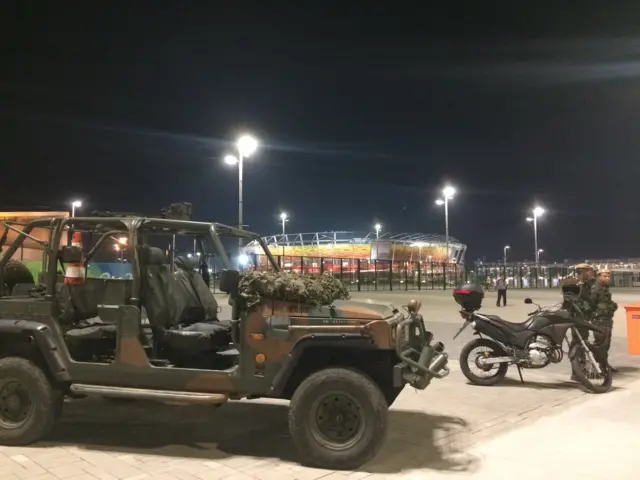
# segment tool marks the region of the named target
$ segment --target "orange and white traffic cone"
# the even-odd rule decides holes
[[[80,262],[68,263],[66,266],[64,283],[71,284],[85,284],[85,271],[83,255],[81,255]],[[80,232],[74,232],[72,239],[72,246],[82,249],[82,236]]]
[[[74,232],[72,238],[71,246],[82,248],[83,247],[82,242],[82,234],[79,232]]]

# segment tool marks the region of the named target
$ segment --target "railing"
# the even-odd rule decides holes
[[[276,260],[283,270],[312,275],[319,275],[327,271],[340,278],[350,291],[432,290],[452,289],[466,282],[478,283],[489,290],[493,289],[497,278],[504,274],[509,289],[540,288],[558,288],[563,278],[575,275],[574,266],[556,264],[535,266],[534,264],[487,264],[467,266],[451,263],[429,262],[400,262],[394,261],[340,258],[277,256]],[[616,287],[640,287],[640,272],[613,271],[611,286]],[[265,255],[250,255],[247,269],[268,270],[270,266]]]
[[[284,271],[313,275],[319,275],[325,272],[331,273],[342,280],[350,291],[366,291],[377,290],[382,291],[405,290],[429,290],[454,288],[466,281],[466,273],[463,267],[452,263],[418,262],[396,262],[381,260],[277,256],[277,262]],[[259,255],[252,255],[246,269],[267,270],[271,268],[265,256]]]

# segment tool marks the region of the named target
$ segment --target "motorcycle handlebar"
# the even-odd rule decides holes
[[[526,315],[531,316],[532,316],[536,314],[537,312],[538,314],[538,311],[534,311],[532,312],[531,312]]]

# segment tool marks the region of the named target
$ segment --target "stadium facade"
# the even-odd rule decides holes
[[[447,288],[460,283],[464,274],[464,258],[467,247],[455,238],[449,237],[449,256],[447,262],[447,244],[444,236],[418,233],[396,233],[386,232],[377,236],[375,232],[362,233],[345,231],[285,234],[264,237],[265,242],[283,270],[314,275],[328,272],[338,276],[352,290],[428,289]],[[248,261],[247,268],[269,269],[269,264],[258,242],[251,242],[243,249]]]
[[[385,232],[378,235],[374,232],[333,231],[333,232],[297,233],[267,236],[263,238],[273,256],[321,258],[337,258],[353,260],[373,260],[393,262],[418,262],[463,264],[467,246],[456,239],[449,236],[449,257],[447,262],[447,249],[446,238],[442,235],[418,233],[397,233]],[[245,254],[261,254],[260,246],[254,241],[245,246]]]

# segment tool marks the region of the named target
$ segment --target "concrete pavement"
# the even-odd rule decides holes
[[[572,479],[602,479],[631,480],[640,477],[640,411],[637,407],[640,394],[640,381],[635,381],[621,390],[606,395],[594,396],[586,402],[552,416],[542,418],[527,426],[493,438],[471,449],[467,454],[477,465],[477,471],[462,474],[429,476],[429,478],[468,478],[493,480],[518,478],[523,479],[555,478]]]
[[[451,290],[404,291],[400,290],[391,292],[351,292],[352,298],[356,300],[372,299],[376,301],[383,301],[400,305],[413,298],[420,300],[423,305],[421,312],[427,321],[460,323],[461,319],[457,313],[458,307],[453,299]],[[512,322],[524,321],[527,317],[527,313],[535,310],[534,306],[524,304],[524,299],[530,297],[535,302],[543,306],[551,306],[562,302],[560,289],[509,289],[508,294],[508,303],[506,307],[495,307],[497,292],[486,292],[481,313],[500,315]],[[614,318],[614,336],[620,337],[626,337],[626,316],[623,305],[636,303],[640,302],[640,289],[612,288],[612,298],[619,306]]]
[[[511,368],[504,383],[493,387],[469,386],[456,365],[460,348],[472,337],[467,331],[455,341],[450,340],[461,322],[450,292],[421,292],[425,319],[438,340],[444,341],[451,356],[452,374],[444,380],[436,381],[425,391],[404,390],[390,411],[390,434],[379,456],[357,472],[335,472],[301,467],[287,432],[287,403],[278,401],[236,401],[215,410],[202,407],[169,407],[139,402],[125,405],[95,400],[66,402],[64,418],[47,441],[25,448],[0,447],[0,479],[5,480],[158,479],[179,480],[238,479],[281,480],[415,478],[505,478],[552,475],[562,478],[637,478],[638,462],[627,450],[639,448],[631,433],[640,431],[640,422],[634,400],[640,392],[640,357],[627,356],[624,329],[617,328],[612,349],[612,361],[622,372],[614,378],[614,389],[606,395],[590,395],[568,379],[570,367],[566,361],[542,370],[524,371],[525,384],[519,382],[516,371]],[[530,308],[521,302],[528,294],[544,304],[556,303],[558,290],[511,292],[511,306],[498,309],[489,298],[483,311],[500,314],[513,321],[523,318]],[[400,304],[415,295],[415,291],[374,294],[378,298]],[[601,446],[608,449],[605,455],[596,455],[593,449]],[[594,470],[596,477],[579,476]]]

